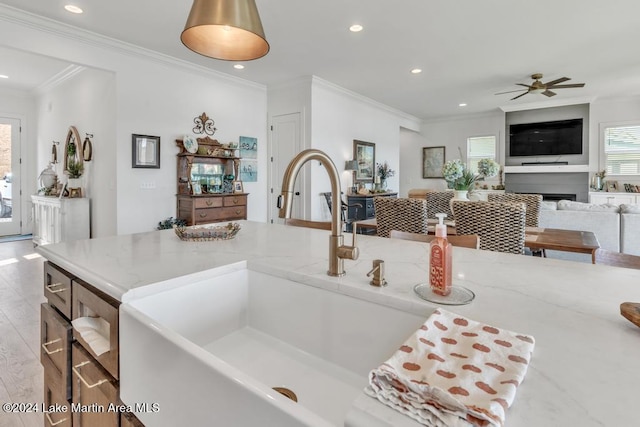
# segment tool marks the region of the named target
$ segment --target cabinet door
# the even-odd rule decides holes
[[[73,427],[118,427],[120,415],[117,411],[109,411],[109,404],[117,405],[118,394],[117,383],[92,357],[78,343],[74,343],[72,350],[72,363],[73,379],[72,383],[74,408],[73,417]]]
[[[45,384],[58,395],[66,399],[71,398],[71,380],[70,375],[71,345],[71,324],[46,303],[41,304],[41,362],[44,368],[45,374]]]
[[[45,367],[44,399],[45,411],[44,415],[45,421],[44,426],[47,427],[53,426],[62,427],[72,427],[72,415],[71,408],[67,399],[62,397],[52,388],[47,380],[47,372]]]
[[[99,291],[89,287],[83,282],[74,279],[73,284],[73,314],[72,319],[76,319],[82,317],[98,317],[105,321],[108,325],[108,337],[104,337],[109,341],[109,350],[99,355],[94,352],[88,342],[83,338],[81,333],[74,329],[73,334],[74,338],[103,366],[114,378],[118,379],[118,358],[119,354],[118,335],[119,331],[118,326],[119,323],[117,301],[103,294],[99,294]]]
[[[58,268],[49,262],[45,262],[44,267],[44,296],[48,299],[49,303],[57,308],[66,318],[71,319],[71,314],[72,294],[71,275],[68,273]]]

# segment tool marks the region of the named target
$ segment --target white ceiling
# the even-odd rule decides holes
[[[2,0],[4,4],[227,73],[264,84],[277,84],[302,76],[313,75],[420,118],[429,119],[454,115],[487,112],[501,107],[520,108],[525,104],[540,106],[585,99],[640,95],[640,58],[638,54],[640,3],[636,0],[538,0],[532,3],[521,0],[405,0],[393,2],[386,0],[256,0],[271,50],[267,57],[244,63],[246,68],[240,71],[233,69],[233,63],[201,57],[183,46],[179,38],[191,5],[190,0],[113,0],[96,2],[91,0]],[[566,76],[573,79],[567,83],[587,83],[583,89],[560,89],[554,98],[531,94],[514,101],[509,101],[515,94],[493,95],[498,92],[518,89],[515,83],[530,83],[530,73],[544,72],[543,82]],[[36,64],[22,53],[16,64],[26,61],[25,68],[48,70],[50,65]],[[69,2],[84,8],[84,15],[72,15],[62,8]],[[11,58],[8,51],[1,51],[0,74],[10,74],[4,70]],[[365,26],[361,33],[350,33],[347,28],[355,22]],[[410,70],[416,67],[423,69],[422,74],[412,75]],[[53,60],[50,71],[55,72],[61,64]],[[24,69],[14,75],[21,77],[27,74]]]

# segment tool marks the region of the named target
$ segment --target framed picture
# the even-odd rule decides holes
[[[132,134],[132,168],[160,168],[160,136],[153,136]]]
[[[443,178],[442,171],[445,161],[445,146],[438,146],[436,147],[423,147],[423,163],[422,167],[423,171],[423,178]]]
[[[607,180],[606,183],[607,188],[607,192],[617,192],[619,189],[618,182],[616,181],[611,181]]]
[[[354,182],[373,182],[375,175],[375,144],[373,143],[355,140],[353,142],[353,157],[357,163],[357,168],[355,171],[355,178]]]
[[[244,192],[243,188],[243,184],[242,181],[234,181],[233,184],[234,193],[242,193]]]

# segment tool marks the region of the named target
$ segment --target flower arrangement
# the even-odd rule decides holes
[[[595,175],[597,177],[604,178],[606,175],[606,170],[601,170],[603,171],[596,172]]]
[[[459,159],[452,160],[445,163],[442,170],[443,176],[449,185],[449,187],[459,191],[471,190],[475,182],[484,177],[492,177],[498,174],[500,167],[494,160],[486,158],[488,159],[481,159],[478,163],[478,169],[479,173],[475,174]]]
[[[479,174],[485,177],[493,177],[498,174],[500,169],[500,165],[492,159],[488,158],[484,158],[486,159],[481,159],[478,163],[478,170]]]
[[[377,175],[379,176],[381,181],[384,181],[391,177],[395,176],[395,171],[391,169],[386,161],[383,163],[385,164],[377,163],[376,167],[377,171]]]

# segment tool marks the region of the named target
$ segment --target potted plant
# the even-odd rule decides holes
[[[84,170],[84,167],[82,163],[77,161],[74,159],[70,159],[67,164],[68,180],[68,188],[72,189],[73,188],[81,188],[81,177]]]

